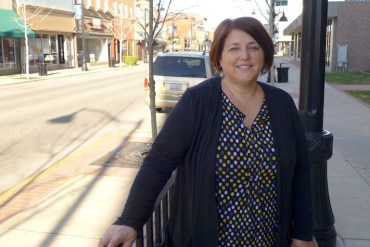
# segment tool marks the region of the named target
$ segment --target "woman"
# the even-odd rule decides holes
[[[221,246],[315,246],[312,235],[312,215],[310,191],[310,171],[307,147],[304,131],[296,108],[292,99],[286,92],[257,81],[259,74],[268,72],[273,63],[274,49],[271,39],[262,24],[254,18],[243,17],[232,20],[228,19],[223,21],[216,30],[210,52],[211,61],[220,72],[220,76],[208,80],[187,90],[169,116],[155,141],[136,178],[121,217],[107,231],[100,242],[99,247],[107,246],[112,247],[124,242],[124,247],[131,246],[135,240],[139,229],[143,226],[150,215],[157,196],[174,170],[177,169],[172,211],[166,234],[165,246]]]

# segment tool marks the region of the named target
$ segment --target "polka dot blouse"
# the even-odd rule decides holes
[[[221,132],[217,148],[216,177],[216,199],[218,207],[219,225],[219,233],[218,242],[220,247],[231,246],[265,246],[276,246],[277,240],[277,169],[276,154],[267,105],[265,99],[261,108],[250,129],[243,124],[244,114],[237,109],[229,100],[225,94],[222,94],[223,100],[223,114]]]

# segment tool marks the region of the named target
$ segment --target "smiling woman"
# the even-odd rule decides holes
[[[160,132],[143,162],[133,184],[122,214],[106,232],[100,242],[99,247],[110,245],[115,246],[123,242],[125,246],[131,246],[152,213],[152,209],[161,191],[169,180],[175,179],[172,195],[172,203],[170,215],[163,242],[160,238],[156,239],[158,245],[175,247],[232,246],[280,246],[311,247],[316,246],[312,234],[312,217],[310,185],[310,167],[304,130],[295,103],[289,94],[278,88],[257,81],[258,74],[267,72],[272,65],[274,54],[272,40],[263,25],[256,19],[249,17],[226,19],[216,29],[210,51],[211,62],[224,76],[214,76],[186,89],[168,116]]]

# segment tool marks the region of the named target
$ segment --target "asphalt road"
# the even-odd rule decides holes
[[[123,132],[129,132],[135,129],[150,132],[150,114],[149,107],[143,102],[143,79],[148,70],[145,65],[131,70],[123,69],[111,70],[103,72],[37,81],[0,87],[0,110],[1,114],[0,125],[0,193],[19,183],[28,177],[41,171],[59,162],[69,155],[105,136]],[[164,114],[159,115],[159,121]]]

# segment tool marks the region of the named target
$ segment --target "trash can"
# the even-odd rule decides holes
[[[47,74],[47,64],[43,63],[40,63],[38,66],[39,71],[39,75],[42,76],[48,75]]]
[[[282,64],[284,63],[280,63],[280,67],[277,68],[278,80],[278,82],[288,82],[288,75],[289,67],[283,67]]]
[[[115,59],[113,58],[109,58],[109,67],[115,67]]]

